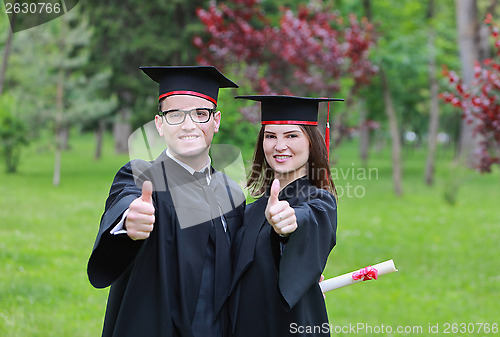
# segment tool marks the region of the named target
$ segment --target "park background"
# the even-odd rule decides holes
[[[151,2],[86,0],[52,21],[27,28],[33,22],[17,16],[13,30],[4,8],[0,14],[0,136],[1,142],[0,203],[0,336],[93,336],[100,335],[108,290],[93,289],[86,278],[86,266],[113,176],[128,159],[128,135],[151,119],[157,108],[157,86],[137,68],[142,65],[174,65],[213,64],[241,86],[238,90],[222,89],[218,107],[223,113],[222,130],[215,136],[215,143],[230,144],[240,149],[248,169],[257,132],[258,106],[231,98],[237,94],[273,93],[346,98],[346,102],[329,106],[332,127],[330,160],[339,194],[338,239],[324,273],[327,278],[393,258],[399,272],[328,293],[325,298],[334,335],[429,335],[433,332],[461,336],[498,334],[500,279],[498,248],[500,231],[498,154],[500,126],[496,101],[496,30],[498,0],[416,1],[381,0],[345,1],[295,0],[157,1]],[[327,106],[321,105],[320,125],[325,123]],[[471,109],[471,99],[490,102]]]

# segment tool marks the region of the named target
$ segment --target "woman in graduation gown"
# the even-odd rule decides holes
[[[317,128],[318,102],[340,99],[319,99],[289,96],[237,96],[261,102],[262,124],[255,150],[252,171],[247,182],[250,193],[261,197],[246,208],[243,226],[235,238],[234,253],[236,262],[233,279],[230,303],[233,337],[256,336],[277,337],[290,336],[329,336],[329,324],[323,296],[318,283],[330,252],[336,243],[336,228],[337,212],[335,190],[328,164],[328,154],[325,142]]]

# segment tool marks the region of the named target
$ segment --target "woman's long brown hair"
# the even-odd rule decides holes
[[[303,125],[299,125],[309,138],[309,158],[307,164],[307,174],[311,183],[318,188],[324,189],[331,192],[336,196],[335,186],[331,176],[325,142],[323,137],[316,126]],[[263,144],[265,125],[263,125],[259,133],[255,149],[252,167],[247,179],[247,186],[252,196],[261,196],[268,189],[274,178],[274,172],[267,162],[264,155]]]

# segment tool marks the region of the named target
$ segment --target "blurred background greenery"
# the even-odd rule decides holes
[[[462,111],[438,102],[436,94],[448,90],[448,80],[439,73],[444,64],[466,78],[474,63],[466,64],[461,47],[468,38],[460,30],[464,10],[473,18],[472,36],[477,48],[474,58],[485,59],[492,48],[482,23],[486,14],[498,11],[497,1],[478,0],[408,1],[386,0],[373,1],[309,0],[158,1],[150,2],[86,0],[62,16],[44,24],[13,33],[4,9],[0,14],[0,53],[2,57],[0,100],[0,203],[0,336],[94,336],[100,334],[108,291],[93,289],[88,282],[85,269],[114,172],[128,160],[128,139],[131,132],[152,119],[157,107],[157,85],[139,71],[141,65],[193,65],[203,52],[194,45],[196,36],[207,42],[212,38],[195,10],[219,6],[237,7],[238,3],[253,4],[266,15],[268,25],[276,27],[282,19],[281,6],[288,6],[294,14],[302,7],[335,14],[346,21],[352,13],[373,23],[377,37],[365,58],[379,69],[357,92],[350,92],[354,82],[348,73],[340,77],[336,91],[306,93],[311,95],[349,98],[349,102],[332,106],[332,123],[344,136],[333,133],[331,161],[340,195],[338,241],[324,274],[331,277],[392,258],[400,272],[328,293],[326,298],[331,324],[341,327],[359,323],[375,326],[416,325],[428,333],[428,326],[439,322],[441,334],[445,323],[498,323],[500,279],[497,243],[500,239],[499,182],[498,165],[487,175],[471,170],[474,147],[463,146],[478,144],[461,118]],[[219,107],[224,117],[215,143],[237,145],[246,161],[251,158],[258,127],[246,110],[250,105],[233,99],[234,94],[255,94],[251,81],[244,74],[246,63],[237,60],[224,66],[224,73],[242,86],[237,90],[221,90]],[[437,113],[437,129],[431,132],[431,115]],[[321,107],[321,119],[325,119],[326,106]],[[287,88],[273,88],[279,92]]]

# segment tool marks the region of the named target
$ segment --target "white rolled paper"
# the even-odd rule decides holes
[[[357,280],[353,279],[353,274],[359,272],[359,268],[358,270],[325,280],[319,283],[320,286],[323,293],[346,286],[361,282],[363,281],[363,278]],[[384,275],[389,273],[396,272],[397,270],[392,259],[375,265],[371,266],[378,271],[378,276]]]

